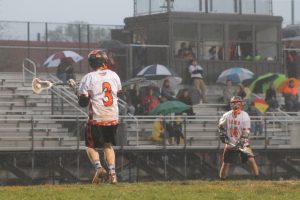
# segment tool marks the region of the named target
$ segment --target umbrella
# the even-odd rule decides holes
[[[125,44],[120,41],[116,40],[103,40],[105,41],[100,41],[99,46],[101,49],[105,49],[109,50],[114,49],[121,49],[125,47]]]
[[[283,82],[282,83],[277,89],[278,92],[283,92],[283,90],[287,87],[288,87],[289,82],[290,80],[294,80],[294,86],[295,88],[299,88],[300,84],[300,80],[295,78],[289,78],[287,79]]]
[[[254,105],[261,113],[265,113],[266,111],[269,107],[269,106],[265,101],[265,100],[260,98],[256,98],[250,102],[254,103]]]
[[[161,114],[165,115],[173,113],[179,113],[183,111],[188,110],[191,106],[184,103],[180,101],[175,100],[173,101],[167,101],[158,105],[158,106],[153,109],[150,113],[152,115],[156,115]]]
[[[287,78],[284,74],[276,73],[268,73],[260,76],[251,83],[250,87],[249,87],[252,92],[257,93],[265,93],[269,87],[270,84],[273,83],[275,87],[276,90]]]
[[[252,72],[249,70],[248,69],[235,67],[236,68],[231,68],[224,71],[220,74],[217,80],[217,83],[226,83],[227,80],[231,80],[234,83],[240,83],[245,80],[250,79],[254,76],[253,72]]]
[[[48,57],[46,61],[45,61],[43,65],[46,67],[58,67],[59,65],[63,60],[69,63],[70,64],[76,63],[82,60],[84,58],[75,52],[71,51],[59,51],[61,52],[57,52]]]
[[[174,88],[178,87],[178,85],[182,82],[182,78],[181,77],[173,76],[169,76],[160,80],[157,80],[157,85],[160,87],[162,87],[165,80],[168,79],[170,83],[170,87],[174,89]]]
[[[149,80],[143,77],[135,77],[130,79],[129,79],[125,81],[122,83],[122,87],[127,87],[134,84],[138,84],[139,87],[152,86],[160,87],[157,81],[151,80]]]
[[[138,77],[144,77],[148,79],[150,79],[159,80],[168,76],[172,76],[174,75],[166,66],[159,64],[154,64],[146,67],[139,72],[137,74]]]

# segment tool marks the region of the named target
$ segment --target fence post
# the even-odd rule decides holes
[[[264,121],[264,127],[265,125],[264,129],[265,141],[265,147],[264,145],[265,151],[267,149],[267,145],[269,144],[266,144],[270,142],[267,142],[267,138],[268,140],[267,135],[267,120],[265,116]]]
[[[186,117],[187,117],[186,113],[183,113],[183,117],[184,117],[183,121],[183,125],[184,137],[184,149],[186,150],[187,144],[187,140],[186,137],[187,139],[186,135],[187,137],[186,129]]]
[[[80,133],[79,128],[79,124],[78,113],[76,116],[76,129],[77,143],[77,149],[79,152],[80,140],[80,136],[79,131]]]
[[[34,120],[32,115],[31,118],[31,150],[34,151]]]
[[[51,91],[51,115],[54,115],[54,94],[52,90]]]
[[[60,98],[61,102],[61,114],[64,115],[64,103],[63,100],[64,102],[63,98]],[[63,91],[61,91],[61,96],[63,96]]]
[[[27,48],[28,46],[27,51],[27,58],[31,58],[30,55],[30,22],[27,22]]]

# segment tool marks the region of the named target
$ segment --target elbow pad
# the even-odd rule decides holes
[[[90,98],[83,95],[81,96],[79,96],[78,99],[78,103],[80,107],[87,107],[89,103]]]
[[[243,130],[241,136],[241,138],[248,139],[250,134],[250,132],[247,128],[247,130]]]

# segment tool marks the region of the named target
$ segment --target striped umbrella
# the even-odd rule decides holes
[[[44,62],[43,66],[50,68],[51,67],[58,67],[62,61],[63,60],[64,60],[70,64],[76,63],[82,60],[84,58],[75,52],[73,51],[59,51],[61,52],[57,52],[48,57],[46,61]]]
[[[166,66],[159,64],[154,64],[146,67],[139,72],[137,74],[138,77],[144,77],[148,79],[158,80],[164,78],[168,76],[172,76],[174,75]]]

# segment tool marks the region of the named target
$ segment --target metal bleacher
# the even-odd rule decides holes
[[[1,73],[0,78],[0,148],[6,150],[19,148],[20,149],[47,149],[51,148],[56,149],[70,149],[83,148],[83,128],[86,117],[86,111],[78,107],[73,92],[69,91],[68,87],[60,86],[55,86],[51,90],[42,92],[40,95],[33,94],[30,82],[24,82],[24,74],[20,73]],[[222,93],[220,86],[209,86],[208,95],[209,104],[198,104],[193,106],[196,116],[182,116],[183,132],[185,137],[184,144],[178,145],[192,148],[220,148],[217,131],[217,123],[220,117],[225,111],[223,110],[224,104],[219,104],[217,100]],[[261,135],[251,136],[252,142],[252,146],[261,148],[272,147],[286,147],[294,145],[293,134],[300,121],[298,115],[292,116],[280,110],[279,111],[267,113],[259,119],[263,124],[264,130]],[[153,124],[157,116],[135,116],[128,115],[121,116],[122,124],[119,128],[118,139],[118,146],[125,146],[128,148],[156,148],[166,145],[166,143],[160,143],[149,140],[153,130]],[[54,79],[56,78],[48,74],[39,74],[39,78],[46,79]],[[165,121],[170,120],[170,116],[165,116]]]
[[[83,144],[82,139],[80,136],[80,123],[76,124],[77,121],[83,123],[86,119],[84,112],[80,112],[62,98],[55,95],[55,91],[47,91],[40,94],[33,94],[30,83],[24,83],[22,73],[1,73],[0,78],[1,82],[0,111],[0,147],[2,150],[33,149],[59,148],[64,149],[73,149]],[[46,74],[41,74],[40,77],[48,78]]]
[[[217,103],[217,100],[223,92],[216,86],[211,86],[214,88],[209,90],[209,104],[202,104],[194,105],[193,108],[196,115],[191,117],[189,116],[182,116],[183,126],[183,130],[185,137],[185,143],[178,145],[179,149],[181,145],[190,148],[220,148],[220,144],[217,132],[217,124],[220,117],[225,112],[224,107],[226,105]],[[294,116],[289,113],[283,112],[280,109],[274,112],[267,112],[258,119],[252,119],[252,122],[259,121],[262,123],[263,131],[261,135],[251,135],[251,145],[255,148],[280,148],[299,147],[299,142],[295,141],[293,138],[297,137],[297,132],[300,122],[298,115]],[[156,142],[149,140],[153,130],[153,124],[157,116],[130,116],[132,117],[127,117],[123,120],[127,125],[126,129],[127,137],[127,141],[126,145],[131,146],[139,146],[143,145],[158,146],[168,145],[164,141]],[[170,121],[170,116],[165,116],[165,122]]]

